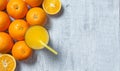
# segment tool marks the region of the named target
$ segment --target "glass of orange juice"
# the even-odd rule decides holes
[[[31,26],[27,31],[25,35],[25,41],[28,46],[33,49],[43,49],[44,47],[51,51],[52,52],[57,55],[58,54],[57,51],[56,51],[49,46],[47,45],[49,41],[49,35],[47,31],[44,27],[40,26]]]

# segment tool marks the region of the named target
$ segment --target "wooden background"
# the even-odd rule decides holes
[[[48,15],[48,20],[46,28],[47,28],[50,35],[50,40],[49,45],[55,49],[60,53],[56,56],[47,50],[46,49],[35,51],[34,52],[31,58],[28,59],[24,61],[17,61],[17,67],[16,71],[120,71],[120,35],[119,16],[119,0],[61,0],[62,4],[62,9],[60,13],[54,16],[52,16]]]

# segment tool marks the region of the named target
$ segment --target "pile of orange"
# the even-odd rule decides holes
[[[24,40],[24,36],[27,30],[30,26],[37,25],[44,26],[46,21],[47,21],[47,14],[53,15],[57,14],[60,10],[61,8],[61,4],[60,0],[0,0],[0,70],[5,71],[14,71],[16,64],[15,59],[18,60],[24,60],[30,57],[32,53],[32,49],[28,47]],[[8,63],[11,62],[13,63]]]

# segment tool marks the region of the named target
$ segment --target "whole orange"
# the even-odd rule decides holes
[[[6,8],[8,1],[9,0],[0,0],[0,10],[2,10],[6,9]]]
[[[32,49],[27,46],[25,42],[26,41],[20,41],[16,42],[12,49],[12,55],[16,58],[14,59],[20,60],[24,60],[31,56],[32,52]]]
[[[0,12],[0,31],[4,31],[8,29],[10,22],[10,18],[9,17],[5,12],[1,11]]]
[[[10,24],[9,29],[9,31],[8,29],[10,36],[11,34],[11,37],[17,40],[24,40],[24,37],[25,33],[27,30],[29,26],[27,22],[21,19],[17,19],[19,20],[15,20]]]
[[[43,0],[26,0],[24,1],[32,7],[40,6],[41,5]]]
[[[13,44],[14,44],[12,39],[9,34],[8,34],[4,32],[0,32],[0,53],[7,53],[11,51]]]
[[[28,10],[27,4],[22,0],[10,0],[7,5],[7,11],[9,15],[16,19],[24,18]]]
[[[26,16],[26,18],[27,22],[31,25],[39,25],[43,26],[45,23],[47,17],[46,14],[43,9],[38,7],[33,7],[35,8],[31,8],[28,12]]]

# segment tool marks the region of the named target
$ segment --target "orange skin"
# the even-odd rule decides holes
[[[0,32],[0,53],[9,53],[10,52],[12,48],[14,43],[12,39],[9,34],[8,34],[4,32]]]
[[[32,53],[32,49],[27,46],[25,42],[26,41],[19,41],[17,42],[16,42],[12,49],[12,54],[14,58],[15,56],[15,59],[20,60],[24,60],[30,57]]]
[[[8,0],[0,0],[0,11],[3,10],[5,10],[8,2]]]
[[[11,24],[10,23],[9,30],[8,29],[9,33],[13,39],[20,40],[24,40],[24,37],[25,33],[27,30],[29,26],[27,22],[23,20],[19,19],[18,20],[14,20]]]
[[[6,31],[9,26],[10,22],[10,18],[9,17],[5,12],[1,11],[0,12],[0,33],[2,31]]]
[[[33,7],[35,8],[31,8],[28,12],[26,16],[26,18],[27,22],[31,25],[39,25],[44,26],[47,18],[46,14],[43,9],[38,7]]]
[[[26,0],[24,1],[32,7],[36,7],[41,5],[43,1],[44,0]]]
[[[7,5],[7,11],[9,15],[16,19],[24,18],[28,10],[27,4],[22,0],[10,0]]]

